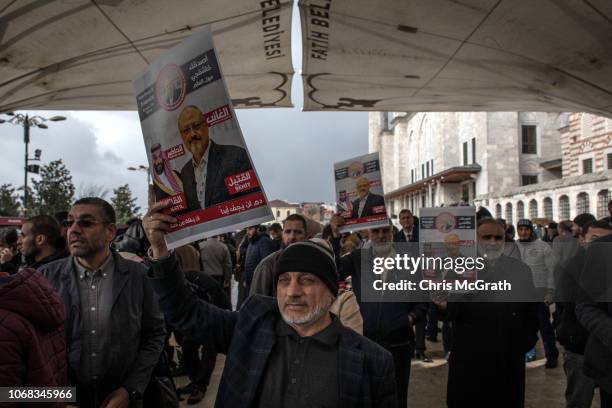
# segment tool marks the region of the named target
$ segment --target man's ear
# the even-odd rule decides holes
[[[38,234],[35,238],[35,244],[38,246],[42,246],[47,242],[47,238],[46,236],[42,234]]]
[[[117,228],[116,224],[109,224],[107,228],[107,230],[110,236],[110,242],[112,242],[115,237],[117,232]]]

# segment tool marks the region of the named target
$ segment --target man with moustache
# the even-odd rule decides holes
[[[447,390],[447,404],[449,408],[464,407],[487,408],[491,407],[512,408],[523,407],[525,394],[525,353],[535,345],[538,325],[536,293],[529,267],[520,261],[504,255],[504,226],[493,218],[485,218],[478,221],[477,234],[478,255],[484,258],[485,268],[478,272],[478,278],[488,282],[508,281],[512,288],[511,292],[477,292],[451,295],[450,299],[437,298],[433,301],[445,314],[445,319],[452,323],[452,337]]]
[[[188,206],[190,210],[202,209],[261,190],[258,187],[233,194],[231,195],[225,183],[225,178],[252,170],[251,164],[246,150],[238,146],[226,145],[220,145],[211,140],[209,136],[209,130],[203,113],[198,107],[191,105],[184,108],[178,117],[178,129],[181,135],[185,148],[191,153],[192,157],[183,167],[180,173]]]
[[[352,218],[359,218],[379,214],[385,214],[385,205],[383,196],[375,194],[370,192],[370,182],[367,177],[363,176],[357,179],[356,186],[358,197],[353,203]]]
[[[342,325],[330,312],[331,305],[338,293],[337,275],[333,254],[326,248],[310,241],[296,242],[282,252],[275,269],[276,299],[259,295],[250,296],[238,312],[227,311],[198,300],[189,290],[175,256],[167,250],[164,236],[176,219],[161,212],[165,205],[160,203],[152,206],[143,223],[151,244],[153,257],[151,278],[167,320],[183,334],[199,341],[212,340],[218,351],[226,354],[225,366],[217,394],[216,407],[303,407],[326,406],[396,408],[396,397],[392,359],[388,352]]]
[[[394,242],[412,242],[419,243],[419,230],[418,226],[415,226],[415,218],[412,213],[409,209],[402,209],[399,214],[399,221],[402,229],[394,235]]]
[[[68,371],[70,384],[76,387],[77,404],[80,408],[133,407],[143,406],[141,399],[160,356],[165,338],[165,323],[143,265],[124,259],[109,247],[116,233],[115,213],[111,204],[99,198],[89,197],[77,200],[70,210],[65,224],[68,234],[68,245],[71,256],[45,265],[40,270],[60,295],[68,312],[67,326]]]

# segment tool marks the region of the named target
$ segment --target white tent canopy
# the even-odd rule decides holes
[[[302,23],[304,110],[422,111],[587,111],[612,117],[612,2],[605,0],[299,0]],[[231,96],[237,107],[289,107],[292,72],[290,43],[292,0],[184,0],[177,2],[162,0],[0,0],[0,111],[20,109],[136,109],[131,81],[156,57],[205,24],[210,24]]]
[[[214,34],[220,62],[236,107],[292,106],[290,94],[293,71],[290,50],[292,0],[269,1],[185,0],[178,2],[163,0],[67,0],[0,0],[0,111],[28,108],[52,109],[99,110],[136,109],[132,81],[150,62],[203,25],[209,24]]]
[[[353,0],[299,0],[304,41],[303,79],[306,110],[339,109],[385,111],[586,111],[612,116],[612,2],[608,0],[391,0],[385,1]]]

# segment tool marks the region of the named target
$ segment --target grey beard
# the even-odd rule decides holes
[[[492,248],[487,248],[483,246],[480,244],[478,244],[478,252],[479,256],[485,257],[486,255],[486,260],[492,263],[495,263],[504,253],[504,248],[503,244],[500,248],[490,249]]]
[[[329,312],[333,300],[331,297],[328,301],[323,304],[318,305],[314,307],[312,311],[300,318],[295,318],[293,319],[288,316],[284,314],[282,310],[280,312],[282,317],[285,322],[290,325],[307,326],[319,320],[324,314]]]
[[[374,255],[378,257],[382,256],[386,256],[390,255],[393,249],[393,243],[389,242],[381,243],[376,243],[372,242],[371,244],[373,252]]]

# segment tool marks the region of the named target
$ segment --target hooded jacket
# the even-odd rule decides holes
[[[0,354],[0,385],[5,386],[54,387],[67,386],[66,347],[64,327],[65,315],[64,305],[57,293],[40,273],[33,269],[25,269],[10,277],[0,277],[0,346],[3,350]],[[66,403],[50,403],[36,406],[63,407]]]

